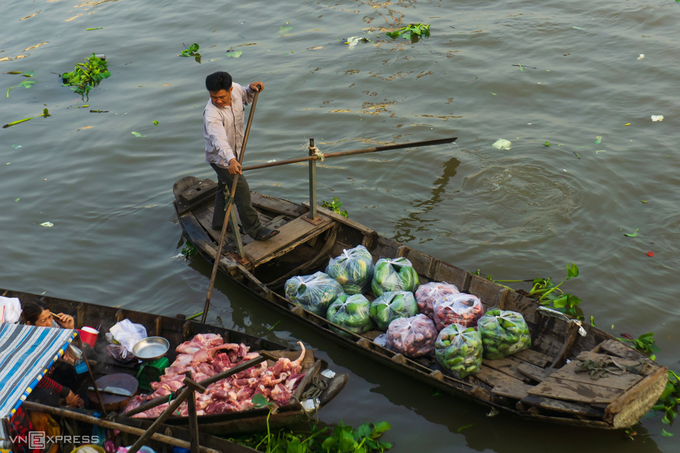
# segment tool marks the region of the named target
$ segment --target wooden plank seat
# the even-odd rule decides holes
[[[327,217],[319,215],[323,221],[317,225],[310,222],[301,216],[287,223],[279,228],[279,234],[266,241],[254,241],[244,246],[244,251],[255,267],[284,254],[322,233],[332,227],[334,223]]]

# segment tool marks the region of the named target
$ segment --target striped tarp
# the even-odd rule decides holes
[[[64,353],[69,344],[77,335],[75,330],[56,328],[50,328],[13,324],[0,323],[0,421],[7,420],[13,416],[17,409],[50,368]],[[0,423],[0,444],[9,439],[4,429],[5,423]]]

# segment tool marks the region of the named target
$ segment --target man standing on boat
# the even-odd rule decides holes
[[[218,71],[206,77],[206,87],[211,97],[203,111],[203,133],[205,141],[206,160],[216,172],[218,177],[218,189],[216,194],[212,226],[216,231],[221,231],[225,217],[226,195],[230,193],[231,186],[235,175],[239,175],[234,199],[245,233],[256,240],[265,241],[278,234],[278,230],[272,230],[261,225],[257,212],[252,205],[249,186],[241,170],[241,166],[237,157],[241,151],[244,134],[244,107],[253,100],[255,93],[264,90],[263,82],[251,82],[247,88],[231,81],[232,77],[226,72]]]

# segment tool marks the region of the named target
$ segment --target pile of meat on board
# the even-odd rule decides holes
[[[305,347],[300,343],[302,350],[300,357],[294,361],[282,357],[272,366],[268,367],[266,361],[209,385],[203,394],[196,392],[197,415],[215,414],[247,410],[253,407],[251,400],[253,396],[260,394],[280,406],[287,404],[303,376],[301,364],[305,354]],[[130,411],[146,401],[163,396],[167,396],[184,386],[185,372],[190,371],[192,379],[198,382],[259,356],[258,352],[248,352],[250,348],[243,344],[225,343],[219,334],[198,334],[189,341],[181,344],[175,349],[179,354],[174,362],[165,371],[159,382],[150,383],[155,392],[149,395],[138,395],[132,398],[123,412]],[[170,404],[166,403],[133,416],[141,418],[157,418]],[[186,401],[180,406],[179,411],[182,416],[189,415]]]

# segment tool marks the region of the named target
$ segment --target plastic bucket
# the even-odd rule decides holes
[[[96,343],[97,337],[100,332],[95,329],[91,327],[85,326],[83,328],[78,330],[80,336],[83,343],[88,345],[90,348],[94,348]]]

